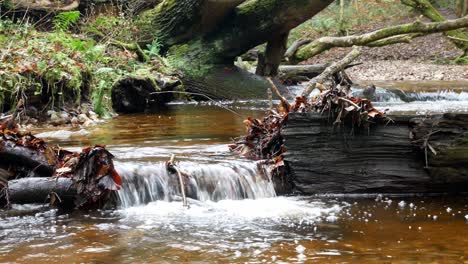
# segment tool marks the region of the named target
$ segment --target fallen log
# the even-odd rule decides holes
[[[13,164],[15,168],[15,178],[20,178],[33,176],[38,177],[48,177],[53,175],[54,171],[53,164],[50,164],[45,154],[25,147],[15,145],[7,144],[6,145],[5,141],[0,140],[0,167],[6,168],[11,167]]]
[[[292,54],[292,57],[288,58],[290,62],[298,62],[306,60],[332,48],[337,47],[365,46],[372,47],[381,47],[381,46],[410,41],[413,38],[429,34],[448,31],[467,27],[468,23],[468,17],[464,17],[458,19],[452,20],[429,23],[423,23],[419,21],[416,21],[412,23],[388,27],[364,34],[360,35],[353,35],[342,37],[322,37],[311,42],[301,47],[296,53]]]
[[[165,76],[155,72],[154,75],[150,75],[145,77],[133,76],[125,76],[120,79],[113,85],[111,93],[112,105],[114,110],[119,113],[133,113],[162,110],[166,108],[166,103],[174,99],[174,94],[170,93],[171,91],[175,91],[181,84],[180,80],[173,76]]]
[[[72,205],[77,192],[73,180],[68,178],[24,178],[17,180],[12,180],[8,182],[8,196],[10,203],[24,204],[33,203],[40,203],[51,202],[51,199],[64,205]]]
[[[278,194],[299,193],[308,195],[322,193],[344,194],[355,193],[394,193],[407,195],[414,193],[459,193],[468,191],[468,114],[447,114],[435,116],[403,116],[387,117],[384,112],[377,110],[369,99],[351,96],[348,89],[330,80],[332,74],[346,65],[359,54],[359,50],[354,50],[341,61],[336,63],[326,69],[305,88],[302,94],[289,103],[272,84],[272,90],[282,99],[276,110],[270,109],[269,114],[262,119],[247,118],[244,122],[247,130],[246,135],[235,140],[230,149],[245,157],[257,160],[263,160],[271,169],[273,183]],[[316,86],[321,93],[308,100],[309,94]],[[375,91],[375,86],[363,91],[363,95],[372,95]],[[330,82],[331,87],[327,89],[321,84],[326,80]]]
[[[316,77],[322,73],[326,68],[330,66],[330,64],[324,63],[323,64],[301,65],[281,65],[278,70],[279,72],[278,76],[283,82],[292,84],[299,83],[304,81],[308,81],[311,79]],[[356,64],[347,65],[344,69],[350,68],[354,66],[362,64],[363,63],[354,63]]]
[[[6,169],[14,174],[13,178],[19,178],[35,176],[36,177],[51,177],[54,173],[54,167],[58,162],[56,152],[46,144],[42,139],[34,137],[31,133],[21,133],[14,127],[14,123],[11,128],[8,124],[11,120],[8,120],[1,124],[0,125],[0,168]],[[11,117],[14,118],[16,114]]]
[[[448,114],[428,118],[419,116],[395,116],[390,124],[381,123],[373,124],[368,129],[358,130],[348,125],[334,126],[328,116],[315,113],[290,113],[282,133],[284,140],[284,162],[289,174],[288,178],[293,184],[293,190],[303,194],[332,193],[449,193],[467,192],[468,188],[468,140],[468,114]]]
[[[37,138],[30,133],[23,133],[17,130],[15,125],[10,125],[10,120],[0,125],[0,204],[8,206],[12,203],[44,203],[48,197],[51,204],[68,208],[101,208],[113,202],[112,197],[121,186],[121,180],[113,165],[113,155],[100,145],[83,149],[81,153],[67,151],[58,147],[49,147],[44,140]]]

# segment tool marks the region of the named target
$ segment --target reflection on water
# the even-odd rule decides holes
[[[372,198],[361,199],[321,197],[274,197],[268,181],[255,164],[237,157],[228,151],[226,144],[231,142],[231,138],[244,133],[242,118],[214,106],[186,105],[174,104],[165,114],[120,116],[96,127],[59,136],[51,135],[50,142],[69,148],[105,142],[116,157],[117,168],[127,180],[145,186],[145,192],[129,187],[120,197],[126,201],[118,211],[62,212],[39,205],[15,206],[11,211],[0,211],[0,262],[35,263],[161,263],[207,262],[236,263],[308,263],[312,262],[397,263],[465,263],[468,252],[468,197]],[[396,94],[378,90],[383,99],[375,105],[395,112],[416,111],[432,106],[431,111],[447,111],[439,106],[459,105],[454,111],[467,111],[467,100],[460,91],[442,93],[435,91],[413,94],[407,89],[404,95],[414,99],[407,103]],[[175,154],[183,169],[198,175],[197,182],[201,187],[200,201],[190,200],[188,209],[175,197],[156,194],[167,182],[162,162],[168,160],[171,154]],[[226,102],[243,116],[260,116],[269,103],[268,102]],[[435,96],[445,102],[424,102]],[[38,132],[54,132],[58,129],[42,128]],[[202,189],[211,185],[211,189]]]
[[[276,262],[281,263],[321,261],[342,262],[416,262],[463,263],[468,252],[468,210],[466,197],[451,198],[373,199],[320,199],[293,197],[278,197],[248,200],[191,203],[191,209],[184,208],[180,202],[157,201],[143,206],[133,207],[113,212],[104,212],[61,214],[53,210],[42,210],[38,208],[22,208],[23,215],[18,217],[1,214],[0,223],[0,262],[8,261],[28,263],[53,262],[67,263],[84,262],[150,263],[195,261],[206,262]]]

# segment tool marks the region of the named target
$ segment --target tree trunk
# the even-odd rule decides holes
[[[168,52],[168,60],[172,66],[183,74],[183,80],[186,87],[189,91],[202,91],[208,94],[217,94],[217,90],[231,91],[235,92],[242,87],[242,83],[236,83],[226,87],[217,87],[198,85],[194,88],[192,83],[203,83],[205,79],[210,80],[214,79],[219,80],[216,76],[212,77],[210,75],[220,75],[219,69],[225,67],[234,74],[240,74],[237,70],[232,71],[232,66],[236,57],[259,45],[268,41],[273,36],[279,36],[287,34],[290,30],[316,14],[330,4],[332,0],[314,0],[302,1],[288,0],[284,1],[274,0],[258,0],[247,2],[234,8],[224,19],[220,21],[215,30],[199,36],[195,36],[186,43],[172,46]],[[264,99],[269,85],[264,80],[260,81],[255,77],[252,82],[260,84],[250,88],[254,94],[262,94]]]
[[[222,19],[238,5],[246,0],[227,0],[223,1],[215,0],[165,0],[156,7],[141,14],[137,21],[140,32],[140,37],[139,42],[145,44],[151,43],[153,40],[157,40],[165,49],[173,45],[185,42],[197,35],[211,31]]]
[[[258,62],[256,72],[257,75],[264,76],[276,76],[278,73],[278,69],[281,62],[283,58],[287,48],[288,33],[286,33],[275,37],[268,41],[264,54],[259,54]]]
[[[430,118],[410,116],[391,117],[395,123],[371,125],[370,130],[360,131],[355,127],[354,136],[350,134],[352,127],[334,127],[326,116],[309,113],[290,113],[283,132],[286,151],[284,160],[289,171],[289,179],[293,182],[295,190],[304,194],[329,193],[446,193],[465,192],[468,187],[468,170],[466,166],[468,159],[467,133],[468,129],[468,116],[464,114],[451,114]],[[433,148],[437,155],[433,154],[429,148]],[[425,152],[429,157],[426,165]],[[412,138],[408,137],[411,130]]]
[[[458,0],[456,4],[456,13],[458,17],[462,17],[468,14],[468,0]]]

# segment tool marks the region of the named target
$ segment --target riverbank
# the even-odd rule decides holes
[[[435,34],[415,39],[412,43],[406,44],[397,44],[384,47],[374,48],[363,47],[362,55],[354,62],[360,64],[346,70],[352,81],[451,81],[466,81],[468,87],[468,65],[458,65],[453,63],[454,59],[461,55],[461,52],[441,34]],[[319,55],[316,57],[303,63],[304,64],[312,64],[336,61],[345,56],[350,50],[350,48],[336,48]]]
[[[351,79],[355,81],[465,81],[468,88],[468,66],[454,65],[441,65],[428,62],[419,62],[407,60],[378,60],[376,61],[363,61],[362,64],[355,66],[347,70],[347,72]]]
[[[459,81],[468,81],[468,66],[466,61],[459,60],[455,65],[456,59],[463,54],[462,50],[458,49],[450,40],[441,33],[437,33],[415,38],[409,43],[402,43],[380,47],[362,47],[362,54],[355,62],[361,64],[346,70],[353,81],[426,81],[430,80]],[[430,22],[427,18],[421,17],[419,13],[414,12],[406,6],[398,2],[387,2],[383,3],[366,2],[358,4],[364,6],[346,6],[344,17],[346,34],[355,35],[363,34],[387,27],[417,21]],[[300,26],[292,35],[293,38],[309,38],[313,39],[325,35],[333,36],[339,34],[336,29],[339,17],[338,6],[331,6],[309,21]],[[302,64],[330,63],[342,59],[352,48],[334,48],[301,63]],[[456,17],[453,10],[446,8],[438,8],[441,14],[448,19],[455,19]],[[333,21],[335,26],[330,28],[325,27],[328,20]],[[359,8],[366,8],[370,12],[358,12]]]

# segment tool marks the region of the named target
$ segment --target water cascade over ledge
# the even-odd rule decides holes
[[[231,161],[227,162],[214,164],[197,164],[193,162],[183,162],[179,164],[180,169],[191,176],[188,182],[185,183],[189,192],[188,196],[194,199],[202,201],[211,201],[267,198],[276,196],[273,184],[271,180],[271,175],[267,169],[255,162],[249,161]],[[145,204],[159,200],[170,201],[180,195],[180,189],[176,175],[170,174],[167,170],[164,162],[150,163],[122,162],[115,164],[123,179],[122,189],[118,192],[121,206],[125,208],[132,206]]]

